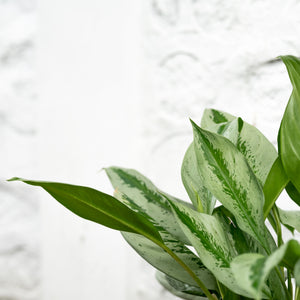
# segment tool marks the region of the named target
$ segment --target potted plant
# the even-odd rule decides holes
[[[292,93],[283,116],[278,136],[278,152],[259,130],[239,118],[218,110],[205,109],[200,126],[192,122],[194,138],[184,157],[181,170],[182,180],[192,204],[178,199],[159,190],[151,181],[135,170],[116,167],[110,167],[105,170],[115,190],[112,196],[88,187],[59,183],[28,180],[13,177],[10,181],[19,180],[31,185],[40,186],[67,208],[81,217],[120,231],[127,242],[148,262],[157,269],[157,278],[164,287],[174,294],[184,299],[272,299],[279,300],[300,299],[300,243],[293,238],[284,244],[282,236],[282,225],[292,232],[300,230],[300,211],[285,211],[276,206],[276,199],[285,188],[291,200],[300,206],[300,60],[292,56],[280,57],[286,66],[293,88]],[[275,240],[266,224],[267,218],[277,236]],[[217,200],[221,203],[218,207]]]

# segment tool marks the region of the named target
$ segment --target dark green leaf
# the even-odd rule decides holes
[[[135,170],[117,167],[110,167],[105,169],[106,172],[115,190],[115,197],[133,210],[146,217],[154,224],[163,228],[181,241],[187,244],[190,243],[178,225],[172,212],[166,197],[173,201],[178,201],[183,203],[183,201],[162,193],[158,188],[156,188],[152,182],[144,176]]]
[[[252,171],[243,155],[228,139],[216,134],[202,129],[192,122],[194,130],[194,143],[197,160],[200,173],[203,179],[204,184],[212,193],[235,217],[240,228],[258,240],[265,249],[269,251],[269,246],[266,241],[264,225],[263,212],[264,195],[261,186]]]
[[[278,136],[278,144],[279,154],[285,171],[288,177],[292,182],[298,191],[300,191],[300,179],[299,175],[300,171],[300,124],[299,120],[300,110],[300,60],[293,56],[283,56],[279,58],[281,58],[285,65],[287,69],[293,88],[293,90],[282,119],[280,128]]]
[[[300,206],[300,194],[296,188],[292,183],[290,180],[286,187],[286,190],[291,199],[299,206]]]
[[[294,270],[294,275],[296,282],[297,286],[299,286],[300,288],[300,258],[295,265]]]
[[[14,178],[10,180],[18,180],[28,184],[41,187],[45,190],[64,206],[79,216],[86,219],[103,225],[110,228],[118,230],[140,234],[157,243],[162,243],[162,240],[157,230],[147,219],[133,211],[113,197],[104,193],[88,187],[53,182],[35,181],[27,180],[19,178]]]
[[[278,157],[275,161],[270,171],[266,181],[264,185],[263,190],[265,198],[264,209],[263,207],[264,213],[264,217],[265,219],[268,215],[278,197],[287,184],[289,180],[286,175],[281,162],[280,158]]]

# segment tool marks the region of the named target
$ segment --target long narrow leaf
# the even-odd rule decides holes
[[[45,190],[64,206],[79,216],[86,219],[100,224],[113,229],[140,234],[157,243],[162,243],[162,240],[157,230],[147,219],[133,211],[113,197],[104,193],[88,187],[53,182],[35,181],[18,178],[12,178],[11,181],[16,180],[21,181],[30,185],[39,186]]]

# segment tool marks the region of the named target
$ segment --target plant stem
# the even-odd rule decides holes
[[[289,269],[287,269],[288,283],[288,289],[291,296],[291,299],[293,299],[293,287],[291,277],[291,273]]]
[[[207,289],[203,283],[196,275],[180,258],[170,249],[165,245],[163,244],[159,244],[159,246],[165,250],[184,270],[190,275],[201,289],[209,300],[217,300],[216,296],[211,294],[209,290]]]
[[[300,300],[300,290],[299,286],[296,286],[295,291],[295,300]]]
[[[278,209],[275,204],[272,209],[274,214],[276,225],[277,240],[278,246],[279,247],[283,244],[282,235],[281,224],[279,216]]]
[[[287,299],[292,299],[291,296],[290,292],[289,291],[286,286],[281,270],[279,267],[276,267],[275,270],[280,280],[284,290],[287,297]]]

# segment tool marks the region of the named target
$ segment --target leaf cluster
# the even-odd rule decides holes
[[[282,119],[278,136],[278,151],[259,130],[241,119],[224,112],[213,109],[205,109],[200,127],[191,120],[194,138],[184,157],[181,172],[183,184],[191,201],[191,204],[162,192],[151,181],[135,170],[116,167],[110,167],[105,170],[115,190],[114,197],[91,188],[60,183],[35,181],[16,178],[11,180],[20,180],[28,184],[42,187],[65,207],[81,217],[120,231],[125,239],[138,254],[157,269],[157,278],[162,285],[172,293],[183,299],[231,299],[272,299],[279,300],[300,299],[300,244],[295,238],[284,243],[282,235],[282,225],[292,232],[300,230],[300,211],[285,211],[276,206],[276,200],[284,189],[296,204],[300,204],[300,60],[292,56],[282,56],[282,60],[286,66],[293,88],[292,93]]]

